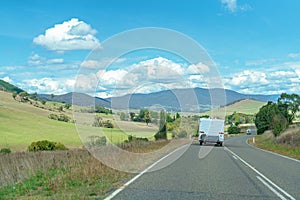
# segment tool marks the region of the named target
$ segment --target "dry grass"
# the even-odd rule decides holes
[[[282,134],[277,138],[276,137],[276,142],[282,144],[293,146],[298,147],[296,146],[300,147],[300,128],[295,126],[292,126]]]
[[[28,152],[5,154],[0,154],[0,187],[0,195],[5,199],[17,199],[21,198],[32,199],[39,199],[49,197],[52,199],[76,199],[97,198],[101,198],[109,191],[118,187],[127,179],[133,175],[131,174],[117,171],[106,166],[90,155],[87,150],[79,149],[75,150],[50,152],[37,152],[39,153]]]
[[[287,156],[300,160],[300,152],[299,133],[299,128],[291,128],[293,129],[289,129],[276,139],[271,131],[267,131],[263,134],[261,135],[255,136],[255,142],[253,145],[252,138],[248,138],[248,143],[257,147],[263,149],[270,151]]]
[[[130,178],[135,174],[118,171],[103,164],[95,158],[85,149],[74,149],[69,151],[18,152],[7,154],[0,154],[0,199],[43,199],[47,198],[54,199],[97,199],[105,197],[108,193],[124,184]],[[184,144],[188,143],[188,140],[180,139],[182,140],[148,142],[142,141],[135,141],[120,145],[122,149],[128,152],[141,153],[139,157],[141,158],[142,164],[136,160],[130,164],[136,166],[140,166],[141,170],[148,166],[166,154]],[[147,158],[147,153],[159,150],[153,157]],[[118,164],[122,159],[118,158],[115,162]],[[106,156],[112,159],[113,155]]]
[[[148,141],[150,142],[142,141],[133,141],[129,143],[122,143],[118,145],[121,148],[127,151],[137,153],[147,153],[152,152],[158,149],[160,149],[169,144],[169,141],[165,140],[162,140],[158,141]]]

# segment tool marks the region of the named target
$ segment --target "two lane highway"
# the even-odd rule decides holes
[[[200,148],[209,148],[206,146],[201,147],[198,143],[190,145],[186,152],[177,160],[169,166],[157,171],[146,173],[130,184],[117,194],[109,197],[115,199],[198,199],[288,199],[300,199],[299,182],[300,184],[300,162],[295,161],[262,151],[252,147],[246,143],[247,136],[242,137],[238,137],[226,140],[225,147],[220,147],[214,146],[211,152],[205,157],[200,160],[198,155]]]

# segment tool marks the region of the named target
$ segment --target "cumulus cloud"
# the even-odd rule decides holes
[[[38,36],[33,39],[34,43],[45,47],[50,50],[58,51],[75,50],[88,50],[93,49],[100,46],[100,42],[94,35],[98,32],[88,24],[82,21],[80,21],[76,18],[72,18],[71,20],[63,22],[62,24],[57,24],[50,28],[45,31],[45,33]]]
[[[203,63],[199,63],[188,65],[185,63],[178,63],[163,57],[156,57],[154,58],[140,61],[123,68],[116,69],[102,68],[100,67],[109,62],[113,61],[110,59],[98,61],[99,60],[89,60],[82,62],[81,67],[93,69],[101,68],[95,75],[91,74],[81,75],[80,80],[83,89],[94,89],[97,87],[97,95],[102,95],[99,97],[116,96],[124,95],[126,94],[135,92],[144,93],[153,92],[165,89],[187,88],[194,87],[203,87],[207,86],[206,79],[207,79],[206,74],[210,72],[210,68]],[[210,84],[214,84],[216,87],[220,86],[215,84],[216,81]],[[113,62],[119,62],[117,59]],[[220,78],[218,78],[218,82],[220,82]]]
[[[109,71],[104,70],[100,70],[96,75],[99,81],[99,84],[103,84],[104,83],[106,85],[115,85],[119,83],[127,73],[127,71],[120,69],[116,69],[118,70],[107,70]]]
[[[38,79],[28,79],[23,81],[20,85],[23,88],[30,93],[36,92],[39,93],[44,93],[48,94],[52,93],[57,94],[63,94],[72,91],[75,81],[74,79],[54,79],[46,77]]]
[[[244,93],[259,94],[279,94],[283,92],[287,92],[289,93],[294,92],[299,93],[300,91],[299,85],[300,81],[300,77],[297,73],[297,70],[289,69],[283,69],[279,70],[275,68],[274,69],[262,70],[264,69],[258,70],[245,70],[241,72],[232,74],[231,73],[230,77],[224,78],[226,88],[235,90],[236,91]]]
[[[201,63],[195,64],[190,65],[187,69],[187,73],[190,74],[196,74],[196,75],[200,73],[203,74],[208,73],[210,70],[208,66],[200,62]]]
[[[139,62],[139,63],[133,65],[132,68],[134,73],[140,73],[141,78],[145,79],[146,80],[150,80],[154,81],[156,80],[160,82],[166,80],[164,81],[168,81],[171,79],[177,78],[180,76],[184,75],[185,71],[185,70],[180,64],[173,62],[173,61],[166,58],[160,57],[156,57],[158,58],[155,58]]]

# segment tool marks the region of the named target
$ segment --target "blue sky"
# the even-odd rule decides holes
[[[16,85],[30,92],[62,94],[73,90],[78,71],[87,64],[92,64],[84,61],[93,49],[98,46],[114,35],[131,29],[147,27],[158,27],[170,29],[180,32],[192,38],[203,47],[214,61],[220,74],[224,87],[243,93],[260,94],[300,93],[300,1],[294,0],[223,0],[173,1],[169,0],[161,1],[157,0],[149,1],[110,1],[92,0],[84,1],[68,0],[38,1],[29,0],[19,1],[13,0],[1,2],[0,11],[0,55],[0,78]],[[156,68],[160,69],[159,79],[155,80],[155,84],[149,83],[133,90],[137,92],[150,92],[162,89],[179,88],[180,84],[161,81],[166,68],[177,72],[193,87],[207,87],[202,74],[183,73],[194,66],[203,69],[199,63],[186,63],[182,58],[167,52],[145,50],[131,53],[118,59],[107,69],[92,70],[94,74],[85,74],[84,81],[88,93],[92,85],[98,84],[96,95],[103,97],[114,95],[121,95],[127,92],[115,90],[125,77],[130,77],[131,83],[126,83],[128,87],[139,84],[141,76],[147,76],[150,68],[157,73]],[[149,66],[148,73],[133,77],[132,69]]]

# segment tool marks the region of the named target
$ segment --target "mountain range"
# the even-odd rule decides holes
[[[215,89],[194,88],[192,89],[181,89],[167,90],[145,94],[140,93],[128,94],[123,96],[107,98],[105,99],[97,97],[92,97],[86,94],[78,93],[69,93],[62,95],[56,95],[52,96],[47,94],[39,94],[37,98],[49,101],[55,101],[84,106],[90,106],[94,105],[108,107],[115,109],[137,109],[150,108],[159,110],[163,108],[169,111],[185,111],[189,112],[200,111],[206,111],[216,106],[224,106],[245,99],[251,99],[263,102],[272,101],[276,101],[279,95],[256,95],[242,94],[231,90]],[[72,103],[72,95],[75,97]]]
[[[73,92],[61,95],[38,94],[37,97],[40,100],[52,101],[73,104],[81,106],[102,106],[115,109],[137,109],[150,108],[159,110],[163,108],[169,111],[176,111],[201,112],[209,110],[215,107],[220,107],[245,99],[251,99],[262,102],[272,101],[276,101],[279,95],[264,95],[242,94],[232,90],[224,89],[186,88],[188,89],[179,89],[167,90],[144,94],[140,93],[128,94],[123,96],[107,98],[92,97],[92,96],[86,94]],[[0,79],[0,90],[3,90],[11,92],[22,92],[23,90]]]

